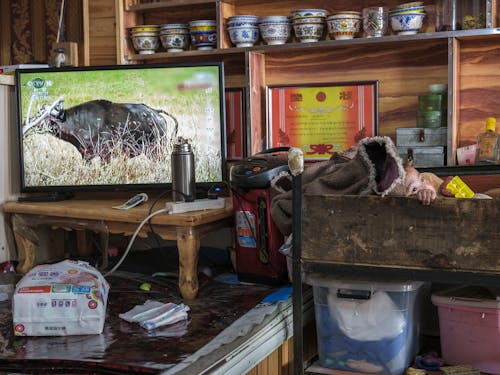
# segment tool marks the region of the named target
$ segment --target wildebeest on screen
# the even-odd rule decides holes
[[[32,121],[27,122],[23,128],[23,135],[31,129],[41,124],[47,124],[54,135],[74,145],[85,159],[89,160],[97,156],[103,159],[107,159],[117,150],[131,157],[147,152],[152,153],[161,138],[170,134],[174,139],[177,135],[178,123],[176,118],[164,110],[151,108],[147,105],[138,103],[115,103],[104,99],[88,101],[64,110],[64,101],[62,97],[56,100],[52,105],[44,107]],[[168,122],[172,123],[170,129]]]

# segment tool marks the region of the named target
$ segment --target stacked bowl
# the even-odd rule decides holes
[[[197,50],[211,50],[215,48],[217,44],[216,21],[214,20],[197,20],[189,22],[189,31],[190,35],[191,43]]]
[[[177,24],[164,24],[160,26],[160,40],[163,46],[167,52],[181,52],[189,48],[190,35],[188,25],[183,23]]]
[[[260,18],[258,23],[261,36],[265,43],[269,45],[276,45],[285,44],[288,40],[291,34],[291,22],[289,17],[281,15],[277,15],[273,16],[264,16]]]
[[[354,11],[342,11],[328,16],[326,20],[330,39],[341,40],[352,39],[360,32],[361,28],[362,17],[360,12]]]
[[[160,40],[159,36],[160,28],[158,25],[138,25],[129,29],[130,33],[130,37],[134,48],[139,54],[154,54],[160,46]]]
[[[322,39],[324,30],[326,14],[326,10],[322,9],[299,9],[292,11],[293,27],[295,35],[300,42],[303,43],[316,42]]]
[[[259,39],[259,28],[258,23],[259,17],[255,15],[237,15],[228,17],[227,25],[227,29],[230,37],[231,42],[237,47],[250,47],[254,45]]]
[[[411,2],[407,3],[401,4],[389,10],[389,17],[392,30],[399,35],[412,35],[418,33],[422,27],[423,21],[426,15],[424,9],[423,2]]]

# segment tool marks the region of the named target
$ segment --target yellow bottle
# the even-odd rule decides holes
[[[496,118],[486,118],[486,131],[479,134],[477,139],[476,164],[485,164],[498,163],[499,159],[500,134],[496,133]]]

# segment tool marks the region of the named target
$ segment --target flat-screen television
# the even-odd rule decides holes
[[[64,68],[20,69],[16,71],[17,110],[21,184],[21,193],[66,193],[86,191],[165,189],[171,188],[171,155],[174,143],[182,141],[191,143],[194,154],[196,187],[208,187],[226,180],[225,167],[226,163],[223,66],[222,62],[210,63],[100,66]]]

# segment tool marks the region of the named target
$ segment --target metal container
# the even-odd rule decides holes
[[[440,127],[438,128],[396,128],[396,145],[399,147],[414,147],[437,146],[447,146],[447,127]]]
[[[397,149],[400,157],[402,158],[403,162],[407,161],[411,161],[414,167],[439,167],[445,165],[445,147],[440,146],[430,147],[404,147],[398,146]]]
[[[171,155],[172,183],[172,201],[193,201],[196,195],[195,172],[195,167],[194,154],[191,146],[187,141],[183,140],[173,145],[175,146]]]

